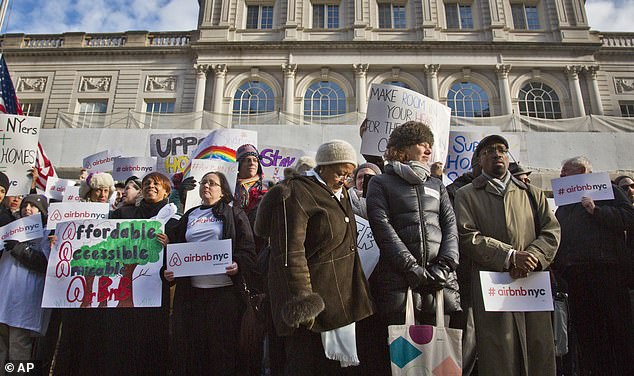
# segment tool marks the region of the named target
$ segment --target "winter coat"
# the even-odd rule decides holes
[[[626,267],[626,240],[623,231],[634,232],[634,208],[622,190],[613,185],[614,199],[608,200],[595,201],[595,209],[593,214],[589,214],[580,203],[559,206],[556,212],[556,216],[561,225],[562,232],[561,243],[553,266],[562,272],[568,267],[575,265],[587,265],[600,263],[617,265]]]
[[[273,320],[277,333],[282,336],[288,336],[301,325],[314,332],[323,332],[342,327],[372,315],[373,309],[366,281],[357,251],[356,240],[356,224],[347,193],[343,191],[341,200],[337,199],[331,190],[313,177],[300,176],[290,178],[272,188],[260,203],[255,226],[255,233],[264,238],[269,238],[271,246],[268,271],[268,282]]]
[[[406,295],[408,287],[412,287],[415,306],[418,312],[433,314],[435,310],[435,289],[426,282],[416,278],[422,270],[441,264],[447,268],[449,276],[444,292],[445,298],[445,312],[460,310],[457,280],[455,270],[458,264],[458,240],[454,212],[445,188],[440,180],[432,177],[420,184],[411,184],[396,174],[391,165],[387,165],[385,173],[374,177],[369,184],[367,197],[368,217],[371,228],[380,251],[380,258],[371,279],[372,291],[380,314],[388,314],[398,312],[405,312]]]
[[[550,209],[542,191],[534,186],[526,184],[512,177],[504,194],[499,193],[486,176],[480,175],[470,184],[458,190],[455,201],[455,206],[461,250],[472,263],[471,274],[473,307],[479,355],[479,373],[486,376],[541,375],[555,375],[554,343],[550,312],[485,312],[481,289],[479,271],[504,272],[508,252],[513,249],[529,252],[539,260],[539,268],[543,270],[549,266],[556,253],[560,237],[560,226]],[[537,221],[534,217],[528,192],[535,198]],[[536,231],[536,222],[540,228]]]

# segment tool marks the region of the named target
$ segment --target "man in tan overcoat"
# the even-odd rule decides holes
[[[550,312],[486,312],[484,308],[479,271],[509,272],[513,278],[524,278],[529,272],[544,270],[550,265],[556,253],[560,237],[560,226],[550,209],[542,191],[536,187],[517,180],[508,171],[509,162],[508,143],[502,136],[492,135],[484,138],[477,147],[475,153],[484,173],[459,190],[454,201],[460,239],[460,250],[471,264],[472,292],[477,344],[479,352],[478,366],[479,374],[490,376],[514,376],[555,375],[556,371],[553,336]]]

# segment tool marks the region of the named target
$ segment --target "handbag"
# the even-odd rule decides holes
[[[436,326],[428,325],[415,325],[412,291],[408,289],[407,295],[405,325],[389,325],[388,330],[388,342],[390,354],[392,376],[428,375],[441,376],[462,376],[462,330],[445,328],[444,323],[444,311],[443,290],[436,291]]]
[[[259,374],[261,357],[263,351],[264,339],[266,332],[266,325],[265,318],[263,317],[265,294],[254,291],[249,288],[244,277],[242,275],[240,290],[241,295],[245,304],[245,308],[242,317],[238,340],[238,346],[241,374],[250,375]]]

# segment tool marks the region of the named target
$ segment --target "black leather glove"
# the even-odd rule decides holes
[[[432,278],[429,274],[426,269],[418,265],[414,266],[407,271],[405,276],[409,286],[414,290],[426,284],[429,278]]]
[[[447,286],[447,281],[452,270],[446,263],[441,261],[430,264],[427,268],[427,272],[431,277],[428,283],[430,289],[434,291],[441,289]]]
[[[30,247],[28,242],[17,243],[13,249],[9,251],[9,254],[15,258],[19,263],[23,265],[27,268],[32,270],[36,272],[44,274],[46,272],[48,261],[45,255],[41,251],[34,249]]]
[[[5,241],[4,242],[4,250],[9,251],[10,251],[20,242],[13,240],[7,240]]]
[[[184,204],[186,200],[188,191],[190,191],[196,188],[196,182],[195,178],[190,176],[182,181],[178,187],[178,192],[180,201]]]

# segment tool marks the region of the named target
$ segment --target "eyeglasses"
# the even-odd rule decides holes
[[[215,181],[206,179],[200,182],[201,186],[206,184],[210,187],[220,186],[220,184],[215,182]]]
[[[486,155],[490,155],[496,153],[502,154],[504,155],[508,154],[509,150],[507,148],[502,145],[494,145],[486,147],[482,150],[482,154]]]

